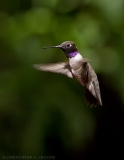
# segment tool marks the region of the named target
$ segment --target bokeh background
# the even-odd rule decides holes
[[[124,160],[124,68],[124,0],[0,0],[0,155],[1,159],[13,159],[5,156],[54,156],[55,159],[81,159],[85,160],[94,159],[111,159],[115,158],[119,160]],[[80,52],[84,57],[89,59],[91,64],[97,73],[100,84],[103,105],[92,109],[86,106],[84,102],[84,88],[74,79],[70,79],[66,76],[52,73],[36,71],[31,65],[41,63],[50,63],[66,61],[64,54],[59,49],[52,49],[42,50],[42,47],[50,45],[57,45],[68,40],[75,42]]]

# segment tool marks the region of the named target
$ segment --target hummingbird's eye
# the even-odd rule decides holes
[[[67,44],[66,46],[67,48],[71,47],[71,44]]]

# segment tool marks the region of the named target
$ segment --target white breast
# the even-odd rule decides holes
[[[82,64],[83,58],[81,54],[78,54],[74,57],[69,59],[69,63],[72,69],[76,69],[80,68],[81,64]]]

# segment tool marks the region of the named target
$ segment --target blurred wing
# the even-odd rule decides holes
[[[83,72],[81,74],[81,78],[84,85],[86,85],[88,82],[88,75],[89,69],[88,62],[84,62],[83,65]]]
[[[97,83],[95,83],[95,81],[92,82],[94,86],[95,91],[97,99],[99,103],[99,105],[103,106],[102,105],[102,102],[100,92],[99,83],[98,85],[98,80],[97,78]]]
[[[51,72],[58,73],[66,75],[71,78],[73,78],[73,77],[70,66],[68,63],[69,62],[60,62],[60,63],[46,64],[35,64],[34,67],[35,68],[38,70],[42,71],[46,71]]]
[[[86,86],[85,98],[86,102],[92,107],[92,106],[96,106],[97,104],[102,105],[102,103],[100,93],[99,84],[96,73],[95,72],[91,66],[87,61],[87,59],[85,59],[82,65],[81,78],[81,80],[78,76],[77,78],[82,85]]]
[[[85,93],[85,100],[87,104],[88,105],[92,108],[94,105],[95,107],[99,104],[97,99],[92,95],[90,91],[86,88]]]
[[[100,93],[99,82],[96,74],[92,67],[91,68],[90,64],[88,64],[89,68],[90,69],[88,74],[90,74],[88,76],[89,80],[87,81],[89,81],[87,85],[86,86],[87,88],[94,97],[98,100],[98,104],[101,105],[102,105],[101,97]]]

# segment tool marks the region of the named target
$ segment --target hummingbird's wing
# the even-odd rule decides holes
[[[97,100],[99,105],[102,105],[101,97],[100,92],[99,84],[97,76],[95,72],[89,63],[85,64],[87,65],[83,65],[84,69],[83,73],[84,71],[83,76],[84,80],[87,80],[86,83],[85,82],[87,88],[90,92]],[[93,98],[93,103],[95,103],[94,99]],[[88,99],[88,96],[87,97]]]
[[[46,64],[35,64],[34,67],[35,68],[38,70],[52,72],[58,73],[66,75],[71,78],[73,78],[73,77],[70,66],[68,62],[60,62],[60,63]]]
[[[88,82],[88,75],[89,69],[88,62],[83,62],[83,70],[81,74],[81,78],[83,82],[83,83],[85,86]]]
[[[87,89],[86,87],[85,96],[86,103],[92,107],[93,106],[97,106],[98,102],[98,98],[96,99],[97,98],[93,96],[92,91],[89,90],[89,88]],[[87,86],[89,79],[88,74],[89,76],[89,67],[88,62],[84,62],[83,65],[83,71],[81,75],[81,78],[83,82],[83,84]],[[95,84],[94,87],[95,89]]]
[[[102,105],[101,96],[100,95],[100,91],[98,83],[98,79],[97,81],[92,81],[88,86],[87,84],[87,88],[91,93],[98,101],[98,104],[101,105]]]
[[[96,106],[98,104],[102,105],[102,103],[100,93],[99,84],[96,73],[95,72],[91,66],[87,61],[86,59],[83,59],[82,64],[82,66],[76,70],[74,71],[74,75],[80,83],[84,86],[86,86],[86,90],[85,97],[87,103],[92,107],[92,106]]]
[[[97,99],[92,95],[90,91],[86,88],[85,93],[85,100],[88,106],[89,104],[90,107],[95,106],[95,107],[99,104]]]

